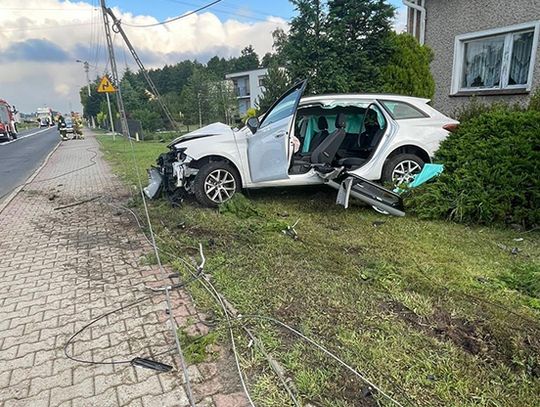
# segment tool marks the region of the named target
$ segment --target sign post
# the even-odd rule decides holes
[[[112,115],[110,100],[109,93],[113,93],[117,91],[116,90],[106,75],[105,74],[102,78],[97,91],[100,93],[105,93],[106,95],[111,130],[113,134],[113,141],[115,141],[115,134],[114,123]]]

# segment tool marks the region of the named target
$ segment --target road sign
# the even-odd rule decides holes
[[[107,76],[105,76],[107,75],[103,76],[97,90],[100,93],[112,93],[117,92],[115,88],[112,84]]]

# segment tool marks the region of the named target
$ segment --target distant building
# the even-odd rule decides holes
[[[402,0],[408,8],[408,32],[433,50],[435,57],[430,67],[437,86],[433,102],[435,108],[450,115],[474,95],[481,101],[488,102],[528,103],[531,93],[540,87],[540,57],[536,57],[539,52],[540,18],[540,0],[514,0],[510,2],[494,0]]]
[[[262,80],[267,74],[268,70],[265,68],[228,74],[225,77],[233,82],[236,96],[238,101],[238,108],[240,115],[245,115],[245,114],[249,108],[255,108],[258,100],[263,91]]]

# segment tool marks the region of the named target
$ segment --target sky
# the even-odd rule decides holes
[[[105,41],[99,0],[72,1],[58,0],[0,0],[0,99],[5,99],[19,110],[27,113],[34,112],[38,107],[47,106],[64,113],[71,110],[80,111],[79,90],[86,82],[86,77],[80,60],[90,62],[90,79],[103,75],[108,69]],[[289,0],[223,0],[215,5],[181,20],[162,26],[147,28],[130,27],[126,24],[140,25],[156,23],[197,9],[212,0],[107,0],[107,4],[125,24],[124,29],[147,68],[154,68],[188,59],[196,59],[201,62],[205,62],[214,55],[225,57],[237,56],[244,47],[251,44],[260,56],[272,50],[272,32],[277,28],[288,29],[287,21],[294,16],[294,10]],[[117,63],[120,72],[135,65],[120,38],[115,36],[115,47]],[[404,30],[405,14],[401,0],[389,0],[399,11],[394,25],[397,31]]]

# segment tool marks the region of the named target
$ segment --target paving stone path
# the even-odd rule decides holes
[[[0,406],[74,406],[189,406],[178,355],[173,349],[174,341],[168,319],[164,294],[150,295],[143,285],[163,285],[164,276],[156,267],[144,263],[144,256],[152,252],[140,230],[126,212],[114,208],[109,204],[123,204],[130,195],[102,158],[97,139],[88,131],[85,140],[63,141],[33,181],[20,192],[0,214],[0,402]],[[216,360],[189,366],[192,387],[197,406],[240,407],[245,405],[227,350],[221,349],[221,356]],[[136,356],[152,358],[175,367],[171,372],[159,374],[147,369],[135,368],[130,365],[92,364],[72,361],[64,356],[64,345],[71,335],[93,319],[120,306],[145,297],[150,299],[102,319],[78,336],[68,351],[79,359],[94,362],[129,360]],[[206,331],[186,291],[172,292],[173,313],[178,325],[189,331]],[[97,197],[103,197],[77,206],[58,208]]]

